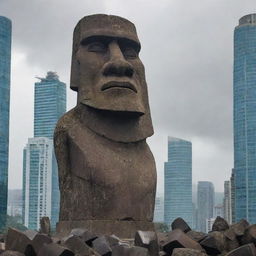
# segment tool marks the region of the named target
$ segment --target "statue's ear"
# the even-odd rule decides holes
[[[79,81],[80,75],[80,64],[78,60],[76,58],[76,54],[73,53],[71,65],[71,73],[70,84],[70,88],[75,91],[78,91],[79,82],[81,81]]]

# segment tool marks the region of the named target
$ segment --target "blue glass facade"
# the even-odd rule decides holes
[[[58,171],[57,164],[52,144],[54,131],[56,124],[59,119],[66,111],[66,84],[58,80],[58,76],[53,72],[48,72],[46,78],[40,78],[40,82],[35,83],[34,117],[34,139],[30,139],[23,153],[23,190],[25,191],[23,194],[23,219],[25,224],[32,229],[38,229],[41,214],[48,214],[51,218],[52,227],[55,227],[56,222],[58,222],[59,214],[60,194],[58,180]],[[45,201],[40,198],[43,190],[46,194],[47,190],[52,190],[47,192],[51,197],[45,196]],[[36,205],[39,200],[42,201],[41,205]],[[42,184],[37,184],[38,180],[42,181]],[[40,161],[35,157],[39,155]],[[48,178],[43,178],[45,174]],[[34,187],[36,191],[31,191]],[[52,186],[49,187],[49,181]],[[50,139],[50,143],[47,139]],[[30,186],[27,185],[29,182]]]
[[[183,218],[192,228],[193,221],[192,198],[192,146],[191,142],[176,138],[168,137],[168,162],[165,162],[164,169],[164,222],[169,225],[178,217]]]
[[[198,216],[197,225],[197,230],[202,232],[206,232],[207,230],[207,220],[213,218],[213,213],[215,201],[215,197],[214,186],[211,182],[207,181],[200,181],[198,182],[197,191],[197,199],[198,213],[197,218]]]
[[[40,78],[41,82],[35,83],[35,90],[34,113],[34,137],[42,137],[53,138],[54,129],[59,118],[65,113],[66,109],[66,85],[62,82],[60,82],[57,75],[53,72],[48,72],[46,78]]]
[[[234,175],[235,197],[235,220],[238,221],[242,218],[246,219],[251,223],[256,223],[256,14],[251,14],[243,17],[239,20],[239,26],[236,27],[234,33],[234,82],[233,80],[234,90]]]
[[[0,16],[0,230],[4,227],[6,222],[7,206],[8,177],[8,162],[9,140],[9,117],[10,95],[10,72],[11,50],[11,21],[4,17]]]

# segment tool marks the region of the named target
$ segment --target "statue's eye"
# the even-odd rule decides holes
[[[91,42],[93,43],[89,43],[87,46],[88,51],[92,52],[96,52],[103,53],[107,51],[107,49],[106,45],[102,44],[104,43],[98,42]]]
[[[123,54],[125,58],[132,58],[130,59],[136,58],[138,57],[138,53],[134,48],[130,47],[125,47],[127,48],[122,49]]]

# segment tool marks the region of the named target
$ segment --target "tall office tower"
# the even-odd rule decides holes
[[[50,217],[53,228],[58,220],[59,212],[59,201],[60,199],[58,181],[58,172],[56,159],[54,154],[53,143],[53,135],[56,124],[58,120],[66,111],[66,85],[60,81],[55,72],[48,72],[46,78],[40,78],[40,82],[35,83],[34,119],[34,138],[30,138],[23,152],[23,222],[29,229],[38,229],[40,222],[40,217],[45,216]]]
[[[214,219],[218,217],[218,216],[223,218],[224,216],[224,205],[222,204],[218,204],[214,206],[214,212],[213,217]]]
[[[231,200],[231,182],[229,181],[225,181],[224,184],[224,197],[223,201],[224,209],[224,218],[230,225],[232,222],[232,217]]]
[[[235,223],[235,192],[234,177],[234,167],[232,170],[231,178],[230,178],[231,194],[231,222],[232,224]]]
[[[243,218],[248,220],[251,223],[256,223],[256,138],[256,117],[256,74],[255,70],[256,64],[256,14],[251,14],[243,17],[239,20],[239,25],[235,28],[234,35],[234,77],[233,81],[234,99],[234,146],[235,196],[235,214],[236,222]]]
[[[192,146],[191,142],[176,138],[168,137],[168,162],[165,162],[164,171],[164,220],[167,225],[170,225],[176,218],[181,217],[191,226],[193,222],[192,197]]]
[[[9,142],[9,117],[10,95],[10,73],[11,51],[11,30],[12,28],[10,20],[4,17],[0,16],[0,230],[4,227],[6,223],[7,207],[8,179],[8,164]]]
[[[206,232],[206,223],[207,225],[209,219],[213,218],[214,203],[215,201],[214,187],[212,183],[207,181],[199,181],[198,183],[197,194],[198,214],[198,225],[197,230],[201,231],[202,232]]]
[[[53,156],[52,158],[53,150],[53,141],[45,137],[40,137],[36,138],[29,138],[26,146],[24,150],[24,162],[26,166],[24,173],[25,185],[24,189],[25,193],[24,216],[24,225],[32,229],[38,230],[40,226],[40,218],[44,216],[52,217],[51,205],[52,197],[52,169]]]
[[[162,196],[156,196],[155,202],[154,217],[154,222],[164,222],[164,200]]]
[[[61,116],[65,113],[66,109],[66,86],[63,82],[59,81],[58,75],[54,72],[47,72],[46,78],[38,78],[42,81],[35,83],[35,87],[34,114],[34,137],[42,137],[53,138],[54,130],[57,122]]]
[[[12,190],[8,190],[8,207],[7,211],[9,216],[14,216],[18,217],[20,224],[22,221],[21,222],[22,212],[22,190],[20,189],[10,189]]]

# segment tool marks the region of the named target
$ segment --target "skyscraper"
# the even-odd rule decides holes
[[[208,181],[200,181],[198,182],[197,193],[198,215],[198,220],[197,224],[198,224],[197,230],[198,230],[202,232],[206,232],[207,222],[208,224],[207,220],[213,218],[214,203],[215,201],[214,197],[215,197],[214,191],[214,187],[212,183]]]
[[[256,65],[256,14],[250,14],[243,17],[239,20],[239,25],[235,28],[234,35],[234,76],[233,81],[234,99],[234,176],[235,198],[235,216],[237,222],[242,218],[246,219],[251,223],[256,223],[256,138],[256,86],[256,73],[255,69]]]
[[[231,218],[231,222],[232,224],[235,223],[235,192],[234,177],[234,168],[232,168],[232,173],[230,178],[231,194],[231,215],[232,213]]]
[[[8,180],[8,164],[9,142],[9,117],[10,95],[10,73],[11,51],[11,31],[12,27],[11,25],[11,21],[5,17],[0,16],[0,230],[4,227],[6,222],[7,206]]]
[[[66,109],[66,86],[63,82],[59,81],[58,75],[54,72],[48,72],[46,78],[37,78],[42,81],[35,83],[35,87],[34,114],[34,137],[42,137],[53,138],[53,135],[56,124],[60,117],[65,113]]]
[[[164,203],[163,196],[156,196],[155,201],[154,218],[153,222],[164,222]]]
[[[53,141],[45,137],[39,137],[35,138],[29,138],[26,146],[24,150],[24,158],[25,168],[24,173],[25,185],[24,189],[25,193],[24,208],[25,215],[24,216],[24,225],[31,229],[38,230],[40,226],[40,218],[44,216],[48,216],[51,220],[52,216],[52,209],[51,205],[53,193],[52,188],[52,172],[54,169],[52,168],[53,158]]]
[[[167,225],[171,225],[172,221],[179,217],[183,218],[188,224],[192,226],[193,221],[192,198],[192,146],[191,142],[176,138],[168,137],[168,162],[165,162],[164,171],[164,220]]]
[[[224,208],[224,218],[230,225],[232,222],[232,217],[231,200],[231,182],[229,181],[225,181],[224,184],[224,198],[223,202]]]
[[[58,173],[56,160],[53,147],[53,135],[56,124],[58,120],[66,111],[66,85],[60,81],[56,73],[52,72],[48,72],[46,78],[40,78],[40,82],[35,83],[34,118],[34,138],[29,139],[23,153],[23,221],[25,225],[32,229],[38,229],[41,217],[46,216],[50,217],[52,226],[54,226],[58,220],[59,210],[59,198]]]

